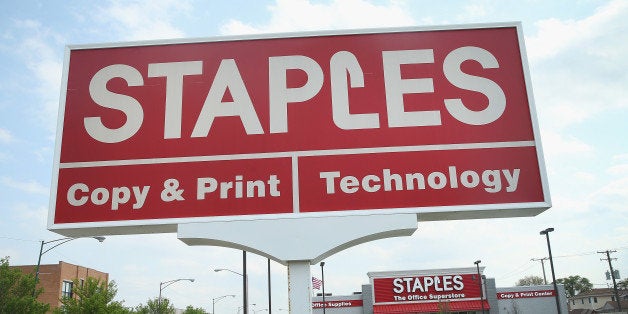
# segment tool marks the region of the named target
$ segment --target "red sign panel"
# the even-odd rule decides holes
[[[555,290],[534,290],[532,291],[527,291],[505,292],[497,292],[497,299],[509,299],[530,298],[553,297],[555,297]]]
[[[536,215],[550,205],[522,44],[520,24],[499,24],[467,28],[409,29],[278,37],[266,36],[196,41],[70,47],[67,51],[56,154],[56,179],[48,227],[55,230],[136,224],[172,225],[185,219],[217,220],[235,216],[241,219],[257,219],[262,215],[325,214],[342,211],[344,215],[401,212],[452,212],[479,211],[479,217]]]
[[[375,304],[386,303],[430,302],[437,302],[451,300],[480,299],[481,295],[480,283],[477,274],[451,274],[448,275],[408,276],[384,278],[373,278],[373,282],[374,300]]]
[[[334,301],[316,302],[312,302],[312,307],[315,308],[322,308],[324,307],[328,309],[333,308],[355,307],[362,307],[363,305],[363,300],[359,299],[360,300],[338,300]]]

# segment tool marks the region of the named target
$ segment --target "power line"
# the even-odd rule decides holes
[[[536,265],[527,265],[531,263],[530,262],[530,261],[527,262],[519,266],[513,270],[498,277],[496,278],[501,279],[503,279],[511,277],[517,275],[530,269]],[[527,268],[523,268],[526,267],[527,266]]]
[[[15,240],[17,241],[34,242],[39,242],[39,240],[26,239],[16,238],[12,237],[0,236],[1,239]]]
[[[619,297],[618,291],[613,268],[612,264],[612,260],[616,260],[616,258],[612,258],[610,257],[610,253],[614,253],[618,251],[612,250],[608,250],[604,251],[599,251],[596,253],[604,254],[606,255],[606,259],[599,259],[603,261],[608,261],[609,266],[610,270],[610,276],[611,276],[614,288],[615,300],[617,301],[618,307],[618,312],[622,312],[621,304],[621,300]]]
[[[534,266],[534,264],[522,270],[530,261],[528,261],[512,270],[512,271],[508,272],[503,275],[497,277],[497,279],[502,279],[514,276],[528,270]],[[553,256],[553,259],[560,258],[565,258],[578,257],[598,254],[598,252],[582,252],[580,253],[576,253],[557,256]],[[612,250],[616,251],[628,249],[628,246],[621,246],[623,247],[618,247]],[[534,258],[530,260],[532,261],[538,261],[542,259],[547,260],[547,256],[542,258]]]

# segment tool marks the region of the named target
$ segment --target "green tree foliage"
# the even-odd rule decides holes
[[[593,286],[589,279],[575,275],[576,276],[571,276],[564,278],[557,279],[556,282],[565,286],[566,293],[568,298],[575,296],[580,293],[586,292],[592,290]]]
[[[207,313],[204,309],[200,308],[196,308],[192,307],[194,306],[188,305],[183,313],[184,314],[207,314]]]
[[[135,308],[135,313],[142,314],[174,314],[175,310],[174,305],[170,303],[170,301],[166,298],[162,298],[160,303],[158,297],[154,299],[148,300],[146,305],[141,304]]]
[[[538,276],[526,276],[526,277],[519,279],[515,285],[518,286],[524,286],[543,285],[544,283],[544,279]]]
[[[45,313],[49,310],[49,305],[44,303],[38,302],[36,298],[43,292],[43,288],[35,289],[36,285],[35,279],[32,274],[24,274],[18,269],[13,269],[9,268],[9,257],[0,258],[0,314],[25,313],[30,313],[34,314]]]
[[[76,279],[73,285],[74,289],[73,292],[74,296],[70,297],[65,297],[61,299],[62,306],[54,311],[55,314],[67,313],[68,314],[126,314],[131,312],[123,306],[122,303],[114,300],[117,293],[117,287],[114,281],[107,283],[94,278],[88,277],[81,287]]]
[[[620,289],[624,290],[628,290],[628,278],[622,280],[618,282],[617,283],[617,288]]]

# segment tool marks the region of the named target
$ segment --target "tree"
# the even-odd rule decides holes
[[[174,314],[175,310],[174,305],[170,304],[170,301],[166,298],[162,298],[160,303],[158,297],[154,299],[148,300],[146,305],[141,304],[135,308],[135,313],[142,314]]]
[[[42,288],[36,289],[35,277],[31,274],[24,274],[18,269],[9,267],[9,257],[0,258],[0,314],[8,313],[35,313],[33,314],[46,313],[51,307],[47,304],[37,301],[37,297],[43,292]]]
[[[624,290],[628,290],[628,278],[625,279],[618,282],[617,283],[617,288],[620,289]]]
[[[63,297],[61,300],[62,306],[54,311],[55,314],[67,313],[72,314],[126,314],[131,312],[121,304],[123,303],[114,300],[117,293],[117,287],[115,281],[112,281],[108,284],[92,277],[88,277],[81,287],[78,283],[78,280],[74,280],[73,288],[75,287],[73,291],[74,296],[70,297]]]
[[[587,278],[576,275],[575,276],[571,276],[564,278],[557,279],[556,282],[565,286],[565,290],[568,298],[575,296],[580,293],[586,292],[592,290],[593,284]]]
[[[184,314],[207,314],[207,313],[204,309],[200,308],[195,308],[193,307],[194,306],[188,305],[183,313]]]
[[[544,283],[544,279],[538,276],[536,276],[530,275],[532,276],[527,276],[523,278],[519,279],[515,285],[518,286],[524,286],[543,285]]]

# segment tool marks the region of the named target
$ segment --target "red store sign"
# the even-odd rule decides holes
[[[429,302],[436,302],[450,300],[457,300],[480,299],[481,295],[480,285],[476,274],[453,274],[447,275],[411,276],[383,278],[373,278],[374,304],[387,303]]]
[[[98,234],[106,233],[108,227],[141,225],[173,225],[183,222],[229,218],[254,219],[270,215],[347,214],[451,212],[450,216],[431,219],[452,219],[471,210],[475,218],[535,215],[550,207],[546,179],[519,23],[465,27],[406,29],[341,33],[225,38],[210,40],[152,42],[111,45],[72,46],[67,49],[61,102],[49,228],[57,230],[103,227]],[[142,228],[129,228],[124,232],[142,232]]]
[[[339,300],[335,301],[315,302],[312,302],[312,307],[315,308],[333,308],[354,307],[359,307],[363,306],[363,300]]]

